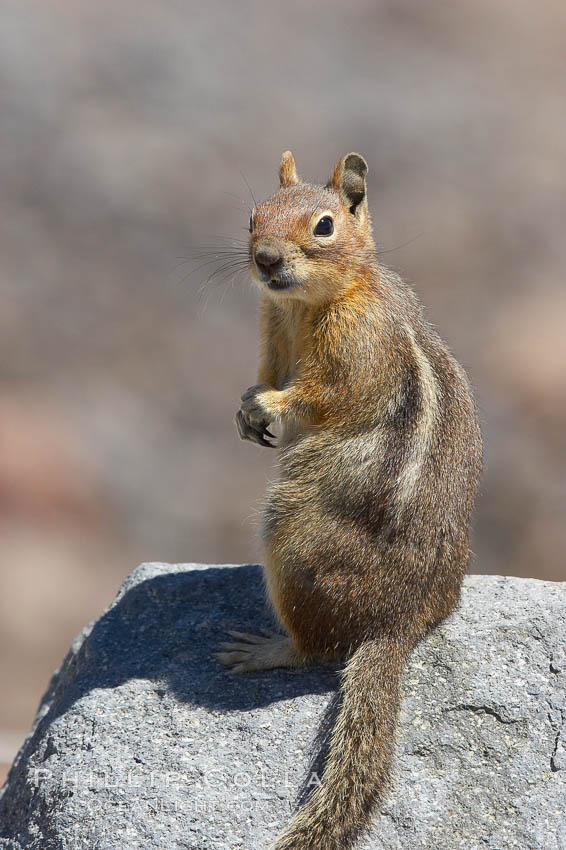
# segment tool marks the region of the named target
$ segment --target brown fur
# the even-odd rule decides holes
[[[251,270],[265,292],[261,316],[262,350],[257,384],[245,393],[237,421],[241,437],[269,445],[271,423],[280,423],[280,479],[270,490],[264,514],[265,574],[271,604],[289,637],[260,638],[235,633],[236,643],[225,644],[218,658],[238,671],[305,664],[324,659],[344,659],[343,700],[321,784],[274,844],[275,850],[341,850],[350,846],[369,820],[371,807],[380,800],[388,779],[404,662],[412,648],[455,607],[469,556],[468,529],[481,463],[481,437],[466,375],[423,316],[415,294],[394,274],[377,264],[365,189],[367,165],[357,153],[340,159],[326,188],[300,183],[292,154],[285,153],[281,168],[281,189],[254,210],[250,249]],[[332,236],[314,236],[313,229],[324,213],[334,218]],[[264,271],[255,256],[266,244],[278,262]]]

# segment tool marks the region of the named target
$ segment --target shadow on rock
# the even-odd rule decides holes
[[[96,688],[114,688],[133,678],[152,680],[184,702],[220,711],[249,710],[283,699],[289,699],[309,693],[324,693],[337,689],[336,671],[330,668],[316,668],[300,671],[282,670],[240,675],[229,674],[211,655],[230,629],[252,631],[275,627],[274,620],[266,605],[261,567],[256,565],[233,567],[216,567],[165,573],[142,580],[126,590],[94,625],[78,650],[72,651],[51,684],[44,701],[50,707],[40,724],[50,723],[84,695]]]

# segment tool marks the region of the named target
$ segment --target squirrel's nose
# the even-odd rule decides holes
[[[257,247],[254,254],[255,261],[261,271],[268,274],[275,268],[280,261],[282,256],[280,250],[276,246],[269,244],[265,244]]]

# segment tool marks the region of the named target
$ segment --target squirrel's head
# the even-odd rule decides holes
[[[293,154],[289,151],[283,153],[280,169],[280,188],[273,196],[255,206],[250,217],[250,263],[253,276],[267,292],[278,300],[289,299],[318,303],[330,298],[340,289],[356,278],[368,276],[368,266],[375,265],[375,249],[367,203],[366,177],[368,169],[366,161],[358,153],[349,153],[338,161],[326,186],[311,185],[299,179]]]

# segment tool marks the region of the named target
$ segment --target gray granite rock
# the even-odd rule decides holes
[[[292,810],[300,787],[309,771],[312,744],[336,685],[335,670],[323,669],[230,677],[209,655],[228,629],[269,627],[259,566],[211,567],[188,565],[144,564],[133,572],[106,613],[78,636],[43,700],[33,730],[16,760],[0,799],[0,848],[40,850],[217,850],[266,848]],[[566,584],[476,575],[467,579],[459,611],[414,653],[407,671],[394,785],[361,849],[410,850],[566,850]]]

